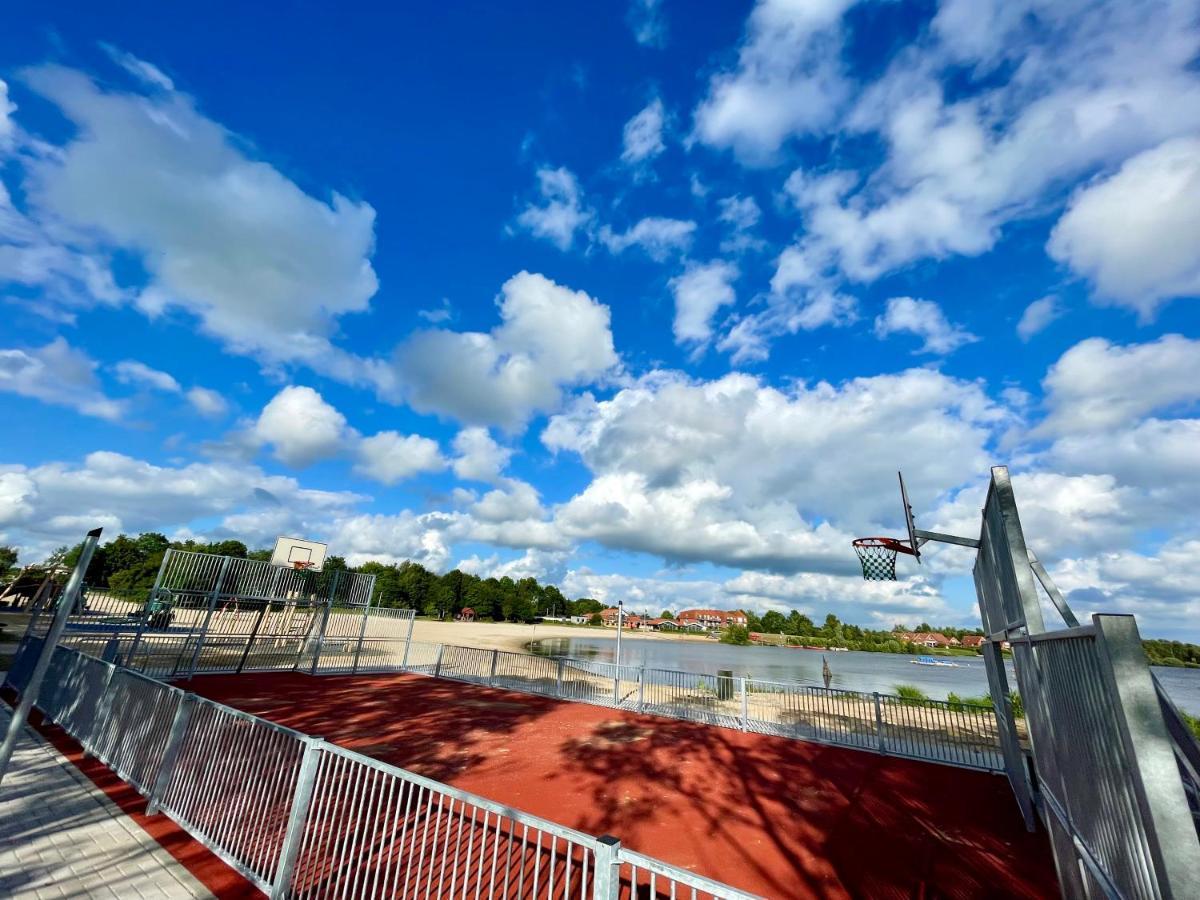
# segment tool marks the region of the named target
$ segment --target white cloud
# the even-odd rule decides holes
[[[657,217],[648,217],[640,220],[624,233],[614,233],[607,224],[599,229],[598,238],[611,253],[618,254],[632,246],[638,246],[654,261],[663,261],[673,254],[686,251],[690,246],[697,227],[696,222]]]
[[[65,339],[59,337],[43,347],[28,350],[13,348],[0,350],[0,390],[39,400],[45,403],[69,407],[81,414],[117,422],[126,414],[126,403],[105,396],[96,374],[98,364],[85,353],[70,346]]]
[[[340,315],[365,311],[378,285],[370,261],[374,240],[374,209],[335,193],[328,204],[309,196],[272,166],[246,156],[245,143],[199,113],[190,99],[159,84],[153,96],[102,90],[82,73],[57,66],[42,66],[23,73],[31,88],[56,105],[78,131],[63,147],[30,156],[26,163],[30,203],[65,241],[95,243],[136,253],[150,275],[136,303],[147,316],[178,308],[198,317],[202,330],[233,350],[270,362],[302,361],[318,371],[352,382],[374,382],[378,367],[334,348],[329,340]]]
[[[1077,191],[1052,233],[1047,248],[1051,255],[1094,283],[1099,300],[1135,310],[1147,320],[1170,298],[1200,296],[1200,137],[1173,139],[1127,160],[1115,175]]]
[[[186,397],[188,401],[197,412],[206,417],[215,418],[223,416],[228,411],[228,404],[224,397],[216,391],[199,386],[195,386],[187,391]]]
[[[17,106],[9,101],[7,83],[0,78],[0,153],[10,149],[14,140],[15,124],[10,115],[17,110]]]
[[[594,212],[584,206],[581,190],[573,173],[564,167],[557,168],[543,167],[536,172],[543,205],[528,204],[517,218],[517,223],[536,237],[549,241],[565,252],[572,246],[577,231],[586,230],[594,218]]]
[[[718,349],[731,354],[731,362],[736,364],[767,360],[772,340],[782,335],[815,330],[824,327],[845,327],[857,321],[858,300],[824,284],[801,288],[789,288],[784,293],[768,295],[766,308],[738,320],[717,343]]]
[[[493,440],[486,428],[471,427],[462,429],[454,438],[453,449],[457,455],[452,462],[454,473],[459,479],[486,482],[494,482],[499,480],[513,453],[511,449],[502,446]]]
[[[623,131],[623,146],[621,160],[628,165],[640,165],[656,157],[664,151],[663,131],[665,118],[664,107],[661,98],[655,97],[640,111],[625,124]]]
[[[147,530],[170,531],[197,521],[242,516],[233,522],[245,526],[225,535],[242,539],[252,546],[266,544],[279,533],[278,526],[315,536],[326,533],[328,517],[340,515],[366,498],[351,493],[304,489],[292,478],[265,474],[255,466],[200,463],[177,466],[160,466],[113,452],[92,452],[78,466],[54,461],[34,467],[0,467],[0,542],[17,544],[25,559],[41,559],[56,546],[77,542],[91,527],[105,526],[107,539],[122,531],[132,533]],[[248,526],[259,520],[268,526],[254,531]]]
[[[667,27],[662,11],[662,0],[630,0],[626,21],[630,28],[637,43],[649,47],[662,47],[666,45]]]
[[[147,387],[168,393],[180,393],[182,389],[178,381],[170,374],[150,367],[136,360],[124,360],[117,363],[114,368],[117,380],[124,384]]]
[[[253,427],[253,437],[260,443],[271,445],[274,456],[289,466],[304,467],[318,461],[336,456],[343,452],[350,438],[350,434],[345,417],[312,388],[304,386],[287,386],[265,405]]]
[[[156,66],[108,43],[101,42],[100,46],[113,61],[144,84],[150,87],[165,91],[173,91],[175,87],[171,79]]]
[[[358,461],[354,467],[356,472],[387,485],[392,485],[421,473],[443,471],[449,463],[442,457],[437,441],[417,435],[402,435],[394,431],[382,431],[372,436],[363,438],[358,442],[355,452]]]
[[[1193,65],[1198,33],[1196,20],[1182,5],[1145,0],[1125,3],[1031,4],[948,4],[931,39],[896,54],[885,75],[864,92],[842,124],[853,136],[880,139],[886,153],[884,162],[870,173],[800,173],[808,191],[791,191],[803,215],[804,229],[794,249],[805,257],[805,271],[868,282],[918,259],[980,254],[994,247],[1007,223],[1052,211],[1064,186],[1176,137],[1200,130],[1200,78]],[[1177,244],[1168,243],[1155,260],[1167,280],[1151,285],[1151,293],[1178,289],[1189,278]],[[966,62],[986,77],[981,90],[966,94],[943,87]],[[783,271],[784,256],[775,288],[778,293],[788,283]]]
[[[975,335],[949,322],[939,306],[935,302],[905,297],[888,299],[884,313],[876,318],[874,328],[876,336],[882,339],[898,333],[911,333],[923,339],[923,346],[916,352],[945,355],[964,345],[979,340]]]
[[[670,281],[669,285],[675,300],[675,314],[673,328],[676,343],[705,346],[713,335],[712,320],[722,306],[733,305],[737,299],[732,285],[739,275],[738,266],[722,260],[714,260],[705,264],[689,263],[684,272]]]
[[[1024,311],[1016,328],[1018,336],[1022,341],[1027,342],[1033,337],[1065,314],[1065,309],[1059,298],[1054,295],[1047,295],[1029,304]]]
[[[501,523],[543,518],[544,513],[537,490],[531,485],[525,482],[509,478],[504,487],[494,489],[486,493],[471,509],[472,514],[478,519],[486,522]]]
[[[1074,345],[1050,368],[1043,382],[1049,414],[1041,427],[1042,432],[1061,434],[1102,430],[1131,423],[1154,411],[1196,404],[1200,399],[1200,342],[1177,335],[1168,335],[1149,343],[1117,346],[1102,338],[1091,338]]]
[[[534,578],[544,584],[558,584],[567,574],[565,563],[570,554],[562,551],[534,549],[531,548],[520,556],[507,561],[501,561],[497,554],[484,559],[477,556],[471,556],[461,561],[456,567],[462,571],[484,578],[501,578],[508,577],[518,581],[524,578]]]
[[[754,236],[753,231],[761,219],[761,210],[753,197],[736,195],[718,200],[719,215],[718,219],[729,227],[729,232],[720,245],[723,252],[738,253],[748,250],[756,250],[767,246],[763,240]]]
[[[797,383],[782,391],[747,375],[733,374],[712,382],[693,381],[678,373],[653,372],[604,402],[585,397],[550,421],[541,438],[549,450],[575,452],[595,475],[590,487],[557,509],[556,520],[566,534],[620,549],[644,551],[678,561],[700,561],[782,572],[805,570],[847,574],[854,570],[847,544],[852,534],[897,527],[898,502],[890,489],[897,467],[904,470],[916,503],[928,507],[935,496],[988,470],[994,438],[1014,425],[1014,414],[990,400],[980,386],[920,368],[898,374],[855,379],[841,385]]]
[[[613,345],[609,308],[581,291],[573,291],[538,274],[521,272],[503,284],[499,305],[501,324],[488,333],[435,330],[417,332],[397,349],[395,364],[410,403],[419,411],[439,413],[472,424],[496,424],[511,430],[523,425],[533,414],[558,408],[565,388],[594,382],[614,369],[619,361]]]
[[[849,92],[839,61],[842,43],[840,19],[853,0],[817,0],[797,3],[793,0],[759,0],[749,18],[736,69],[713,75],[706,95],[695,111],[695,138],[711,146],[732,148],[741,160],[754,165],[772,160],[786,138],[820,131],[829,124]]]

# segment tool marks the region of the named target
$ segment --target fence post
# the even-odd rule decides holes
[[[163,756],[148,799],[147,814],[152,815],[156,814],[170,784],[172,774],[176,766],[196,700],[195,693],[181,693],[172,723]]]
[[[493,686],[497,669],[498,659],[498,650],[493,648],[488,684]]]
[[[410,632],[409,638],[406,640],[400,668],[402,672],[408,671],[408,662],[409,652],[411,645],[411,630]]]
[[[190,681],[194,676],[207,636],[224,581],[232,558],[227,556],[223,561],[217,580],[211,593],[204,620],[189,666],[187,677]]]
[[[639,667],[638,680],[638,711],[642,712],[644,708],[644,680],[645,666],[643,665]]]
[[[270,893],[271,899],[286,897],[290,891],[293,872],[298,858],[313,792],[318,768],[320,746],[323,742],[320,738],[308,737],[305,742],[301,763],[293,795],[287,827]]]
[[[352,673],[357,673],[359,666],[360,658],[370,610],[370,606],[368,601],[368,605],[364,608],[362,621],[356,646]]]
[[[604,835],[598,838],[598,844],[595,849],[595,862],[592,893],[592,900],[618,900],[620,885],[620,865],[619,852],[622,844],[619,839],[610,835]]]
[[[323,605],[321,617],[321,621],[317,638],[313,661],[310,668],[310,675],[315,675],[318,669],[320,657],[322,652],[329,618],[331,610],[331,602]]]
[[[562,693],[564,662],[563,657],[558,657],[557,662],[556,685],[555,696],[562,698]]]
[[[440,643],[438,646],[438,650],[433,676],[436,678],[440,677],[442,661],[445,645]]]
[[[747,731],[748,727],[748,678],[743,676],[740,680],[740,698],[741,714],[740,727],[743,732]]]
[[[880,693],[874,691],[873,695],[878,747],[878,751],[882,754],[886,754],[886,743],[884,735]]]

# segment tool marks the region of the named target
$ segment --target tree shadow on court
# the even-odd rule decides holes
[[[309,676],[291,673],[271,673],[262,675],[205,676],[180,685],[215,700],[357,752],[443,782],[450,782],[487,760],[496,747],[495,735],[509,734],[558,708],[556,700],[414,675]]]
[[[594,834],[611,833],[633,848],[748,890],[774,897],[1058,896],[1057,881],[1045,836],[1027,834],[1004,778],[945,766],[887,758],[864,752],[655,717],[614,713],[612,719],[561,743],[562,771],[553,778],[553,789],[571,791],[587,785],[574,826]]]

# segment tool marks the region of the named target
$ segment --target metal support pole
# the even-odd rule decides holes
[[[321,654],[323,649],[328,622],[331,612],[331,603],[325,603],[322,609],[319,631],[316,641],[316,648],[310,670],[310,675],[315,675],[317,671]]]
[[[598,838],[598,845],[595,849],[595,867],[592,891],[592,900],[618,900],[620,887],[620,865],[619,852],[622,844],[619,839],[610,835],[605,835]]]
[[[294,791],[285,835],[270,894],[272,900],[289,896],[293,872],[298,859],[319,765],[320,738],[305,738],[305,745]]]
[[[555,696],[561,698],[562,694],[564,663],[563,658],[559,657],[557,660],[556,687]]]
[[[187,679],[191,680],[194,676],[210,625],[225,577],[230,564],[231,557],[225,557],[220,570],[217,581],[211,594],[201,630],[188,668]]]
[[[748,727],[748,680],[746,676],[739,679],[740,685],[740,693],[741,721],[740,726],[742,731],[747,731]]]
[[[370,605],[364,607],[360,631],[356,645],[352,672],[356,674],[359,667],[360,658],[368,620]]]
[[[19,702],[11,717],[7,734],[0,746],[0,782],[2,782],[18,738],[27,720],[29,712],[36,701],[44,678],[70,615],[79,598],[85,574],[90,563],[102,532],[102,528],[96,528],[87,534],[74,570],[65,588],[50,629],[43,644],[41,653],[21,694]]]
[[[877,740],[878,752],[885,755],[887,751],[884,733],[880,693],[873,692],[874,709],[877,734]]]
[[[638,695],[637,708],[640,713],[644,708],[644,680],[645,666],[643,665],[639,667],[638,678]]]
[[[156,597],[161,586],[165,571],[173,553],[173,549],[166,549],[149,596],[144,606],[134,638],[129,650],[124,659],[119,661],[127,667],[132,667],[131,663],[134,658],[149,619],[149,607]]]
[[[408,671],[408,663],[409,653],[411,646],[411,628],[409,638],[405,643],[404,651],[402,656],[401,667],[401,671],[404,672]]]
[[[436,678],[440,677],[442,661],[445,645],[440,643],[438,646],[438,651],[433,675]]]
[[[243,670],[247,661],[252,647],[255,641],[262,622],[270,605],[271,601],[265,599],[261,604],[259,615],[249,636],[244,650],[236,671],[239,675]]]
[[[498,655],[499,651],[493,648],[488,684],[493,686],[494,682],[498,663]]]
[[[170,784],[183,744],[189,722],[196,703],[196,696],[189,692],[181,695],[177,706],[159,768],[148,799],[147,814],[152,815],[157,813]]]

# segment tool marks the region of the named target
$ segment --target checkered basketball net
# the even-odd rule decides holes
[[[864,581],[897,581],[895,567],[897,554],[901,552],[913,554],[912,550],[904,543],[896,539],[880,537],[854,539],[852,544],[861,564]]]

